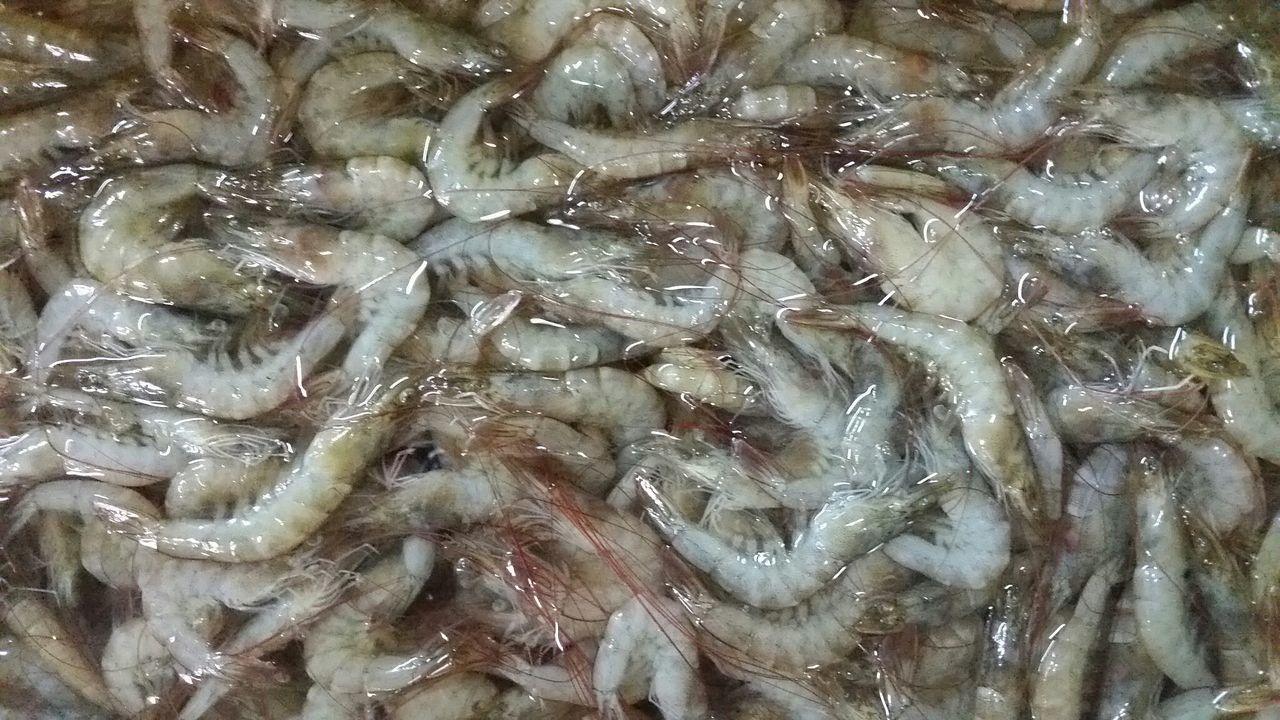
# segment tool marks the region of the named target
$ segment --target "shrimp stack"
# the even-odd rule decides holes
[[[584,718],[989,719],[1280,717],[1280,174],[1280,10],[1245,0],[615,0],[278,0],[269,4],[189,0],[17,0],[0,8],[0,519],[0,718]]]

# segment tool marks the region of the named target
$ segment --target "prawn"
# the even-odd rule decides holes
[[[152,515],[113,519],[121,530],[165,554],[177,557],[241,563],[278,557],[297,547],[326,520],[352,489],[360,471],[380,449],[392,423],[393,411],[407,393],[406,381],[400,380],[377,386],[366,398],[355,398],[342,405],[326,420],[306,449],[253,505],[237,516],[224,520],[160,519]]]
[[[803,314],[793,313],[786,318],[789,323],[848,330],[859,330],[898,348],[908,356],[927,362],[941,379],[954,407],[966,448],[975,465],[990,483],[994,493],[1016,513],[1019,529],[1038,535],[1038,521],[1044,514],[1034,466],[1017,418],[1016,405],[1004,377],[1004,372],[985,333],[954,320],[870,304],[843,307],[833,306]],[[966,348],[962,354],[955,353],[960,346]]]
[[[622,718],[626,716],[621,703],[625,686],[640,684],[648,685],[650,698],[665,720],[695,720],[707,716],[706,691],[698,675],[698,653],[689,624],[681,607],[672,600],[648,598],[642,595],[630,600],[610,617],[594,665],[593,682],[602,713],[607,718]]]
[[[1095,717],[1099,720],[1126,720],[1130,718],[1143,717],[1155,706],[1163,681],[1163,675],[1147,654],[1139,638],[1133,611],[1132,585],[1127,585],[1116,604],[1111,629],[1107,640],[1101,692]]]
[[[1083,692],[1090,652],[1100,637],[1106,621],[1109,596],[1113,586],[1121,580],[1120,563],[1116,560],[1111,560],[1099,568],[1087,581],[1069,620],[1052,632],[1051,638],[1040,659],[1031,690],[1030,709],[1033,717],[1039,720],[1054,720],[1081,717]]]
[[[1232,285],[1226,282],[1208,309],[1204,321],[1208,330],[1221,340],[1247,371],[1244,375],[1210,380],[1207,384],[1213,404],[1226,432],[1249,454],[1273,462],[1280,460],[1280,451],[1275,444],[1280,441],[1280,421],[1266,391],[1263,375],[1264,349]]]
[[[1125,445],[1100,445],[1087,455],[1072,474],[1066,496],[1064,540],[1052,559],[1050,593],[1055,606],[1063,602],[1081,588],[1089,576],[1109,558],[1117,556],[1128,544],[1132,533],[1133,513],[1126,499],[1126,482],[1129,475],[1130,451]]]
[[[376,378],[397,346],[412,333],[425,311],[430,299],[430,286],[425,276],[426,264],[412,250],[387,237],[320,225],[299,225],[284,220],[245,227],[230,227],[234,250],[243,250],[257,261],[309,284],[341,286],[358,300],[358,320],[363,325],[352,340],[341,368],[344,379],[352,383],[368,382]]]
[[[1181,688],[1187,689],[1215,685],[1214,676],[1194,635],[1195,624],[1189,615],[1187,604],[1187,585],[1188,557],[1185,537],[1179,523],[1178,513],[1165,478],[1165,471],[1152,457],[1141,457],[1135,463],[1131,477],[1137,501],[1137,563],[1133,572],[1134,613],[1140,638],[1155,664]]]
[[[560,42],[578,30],[583,23],[605,14],[604,10],[617,8],[633,16],[643,25],[657,24],[661,28],[658,32],[669,45],[678,63],[691,57],[697,29],[697,11],[692,0],[625,0],[615,6],[601,0],[519,0],[505,4],[507,11],[501,15],[494,13],[480,20],[485,36],[502,44],[521,63],[536,63],[551,54]],[[607,32],[615,32],[622,24],[610,24]]]
[[[763,406],[763,393],[757,385],[735,370],[732,357],[716,351],[687,347],[666,348],[655,358],[655,362],[641,371],[641,377],[657,388],[666,392],[736,414],[759,414],[767,411]]]
[[[779,68],[773,78],[776,82],[825,87],[853,87],[868,95],[879,98],[891,98],[905,95],[946,94],[961,92],[972,89],[974,84],[968,73],[945,62],[940,62],[925,56],[887,46],[850,35],[832,34],[814,38],[797,48]]]
[[[1157,12],[1142,18],[1128,28],[1116,46],[1102,64],[1097,74],[1097,80],[1108,87],[1127,88],[1140,84],[1178,59],[1210,51],[1231,41],[1231,34],[1216,10],[1207,2],[1191,2],[1172,9]]]
[[[1015,64],[1023,62],[1035,49],[1035,40],[1012,16],[1002,12],[990,12],[968,7],[954,11],[948,7],[936,7],[922,0],[872,0],[864,4],[865,19],[876,39],[902,49],[928,54],[961,65],[972,65],[987,62],[994,56]]]
[[[1010,558],[1010,528],[999,504],[981,488],[974,487],[971,483],[962,483],[958,487],[945,491],[939,500],[939,506],[947,518],[934,533],[932,543],[912,532],[900,535],[885,543],[884,552],[889,558],[938,582],[971,589],[980,589],[988,586],[1002,573]],[[925,528],[935,523],[925,522]]]
[[[579,164],[558,152],[543,152],[515,164],[507,160],[494,158],[477,136],[490,111],[510,100],[517,89],[510,80],[498,79],[476,88],[455,102],[441,121],[426,155],[427,174],[438,202],[456,216],[472,222],[479,222],[520,215],[559,201],[581,169]]]

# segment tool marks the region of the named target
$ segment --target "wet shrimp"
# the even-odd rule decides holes
[[[1154,663],[1181,688],[1215,686],[1215,680],[1195,635],[1196,624],[1189,614],[1187,575],[1189,558],[1186,540],[1163,468],[1152,457],[1137,459],[1131,479],[1137,499],[1137,563],[1133,573],[1134,612],[1140,636]]]
[[[1080,717],[1089,656],[1105,625],[1112,587],[1121,580],[1120,564],[1118,560],[1110,560],[1096,571],[1085,585],[1070,618],[1051,633],[1049,643],[1042,655],[1032,684],[1030,705],[1031,715],[1039,720],[1054,720]]]
[[[1226,284],[1213,301],[1204,317],[1205,326],[1229,348],[1239,363],[1243,363],[1247,371],[1244,375],[1211,380],[1208,384],[1210,396],[1226,431],[1249,454],[1274,462],[1280,457],[1275,444],[1280,438],[1280,424],[1275,408],[1269,399],[1263,374],[1266,351],[1247,315],[1244,305],[1231,284]]]
[[[634,22],[608,15],[599,15],[588,20],[588,29],[579,36],[576,42],[558,54],[531,97],[531,103],[539,114],[557,121],[576,124],[591,120],[600,110],[614,127],[632,126],[659,110],[666,94],[665,81],[661,54]]]
[[[996,159],[964,158],[940,162],[936,171],[951,182],[991,203],[1024,224],[1062,234],[1074,234],[1102,226],[1125,210],[1134,195],[1154,177],[1158,164],[1156,156],[1145,152],[1122,149],[1104,149],[1095,156],[1096,167],[1083,177],[1070,175],[1054,177],[1041,176],[1014,162]]]
[[[485,36],[503,44],[517,60],[526,63],[535,63],[547,57],[561,41],[583,25],[584,20],[604,15],[602,10],[618,8],[625,14],[633,14],[640,26],[659,25],[656,34],[669,44],[678,61],[690,59],[697,30],[697,11],[690,0],[627,0],[616,5],[610,5],[602,0],[517,0],[513,2],[491,3],[489,8],[482,9],[479,21]]]
[[[972,89],[974,83],[964,71],[929,57],[900,50],[850,35],[833,34],[814,38],[798,48],[781,66],[773,77],[776,82],[841,88],[852,87],[875,97],[888,98],[908,95],[940,94],[945,95]]]
[[[954,13],[947,12],[950,8],[936,8],[920,0],[872,0],[864,4],[867,22],[876,39],[906,50],[925,53],[962,65],[978,64],[989,60],[993,54],[1010,63],[1022,63],[1035,49],[1035,40],[1014,18],[1005,13],[966,8]]]
[[[695,720],[706,716],[706,691],[698,674],[698,652],[690,626],[680,605],[669,599],[651,599],[642,595],[634,598],[612,615],[597,653],[593,673],[593,682],[602,713],[607,718],[622,718],[626,715],[621,703],[624,690],[631,686],[647,687],[647,694],[666,720]]]
[[[139,113],[135,119],[136,127],[128,127],[96,148],[93,155],[100,160],[142,163],[198,161],[235,167],[255,164],[264,161],[275,143],[274,124],[280,101],[279,88],[271,68],[249,42],[219,30],[202,29],[186,31],[187,39],[207,52],[222,57],[231,73],[238,90],[235,103],[230,109],[215,113],[186,108],[156,110]]]
[[[1001,507],[984,489],[968,484],[962,484],[956,488],[946,491],[938,502],[947,519],[934,532],[932,542],[915,533],[899,535],[885,544],[884,551],[888,557],[904,566],[942,583],[972,589],[986,588],[1004,569],[1009,561],[1010,529]],[[937,521],[924,521],[926,529]]]
[[[298,119],[302,135],[316,154],[326,158],[346,158],[385,156],[422,165],[437,124],[420,113],[405,112],[403,107],[383,107],[389,103],[380,100],[380,95],[402,90],[410,94],[429,90],[432,82],[421,71],[392,53],[371,52],[336,58],[317,70],[303,90],[298,102]]]
[[[1027,666],[1031,660],[1032,650],[1029,637],[1032,610],[1032,575],[1040,570],[1037,565],[1024,557],[1011,564],[1004,584],[998,593],[986,622],[974,692],[974,720],[1015,720],[1022,717],[1028,694]]]
[[[799,120],[819,110],[819,101],[817,91],[808,85],[792,84],[777,84],[744,90],[727,108],[728,116],[738,120],[762,123],[780,123]]]
[[[0,179],[7,181],[15,180],[28,170],[61,151],[84,149],[95,145],[112,134],[125,116],[118,102],[120,95],[131,88],[131,84],[121,81],[109,81],[96,88],[71,97],[61,98],[46,105],[6,115],[0,122]]]
[[[430,287],[426,276],[426,264],[410,249],[387,237],[350,230],[338,230],[324,225],[302,225],[281,221],[229,228],[233,251],[242,250],[250,257],[278,271],[310,284],[339,286],[358,299],[358,320],[361,326],[352,339],[341,369],[344,382],[363,383],[376,379],[394,350],[416,327],[430,300]]]
[[[211,191],[214,199],[234,205],[242,203],[251,208],[263,209],[312,222],[327,222],[374,235],[381,235],[403,242],[417,237],[439,214],[425,177],[420,170],[394,157],[382,156],[353,157],[344,163],[278,165],[242,175],[223,177]]]
[[[474,222],[517,216],[560,201],[581,168],[579,164],[557,152],[543,152],[517,163],[493,157],[487,144],[476,138],[490,111],[511,100],[515,89],[508,80],[498,79],[474,89],[455,102],[440,123],[432,144],[427,151],[427,173],[438,202],[456,216]]]
[[[351,491],[360,471],[380,449],[392,421],[393,413],[406,389],[403,380],[376,387],[369,397],[344,403],[326,421],[305,449],[256,503],[234,518],[218,521],[149,517],[121,518],[121,529],[170,556],[238,563],[279,557],[298,546],[317,529]]]
[[[242,315],[266,299],[257,280],[222,258],[208,240],[178,238],[187,218],[183,212],[201,197],[203,185],[217,183],[218,171],[194,165],[178,164],[142,170],[116,177],[102,186],[81,217],[79,227],[80,258],[91,275],[106,286],[147,301]]]
[[[1129,475],[1130,450],[1124,445],[1100,445],[1087,455],[1071,475],[1064,512],[1065,530],[1061,548],[1054,553],[1050,595],[1059,602],[1063,602],[1081,588],[1089,576],[1109,558],[1119,556],[1128,545],[1133,521],[1132,511],[1126,500],[1126,481]]]
[[[1210,51],[1229,42],[1231,37],[1223,20],[1209,2],[1191,2],[1172,9],[1154,13],[1141,19],[1126,29],[1124,35],[1098,70],[1097,79],[1106,86],[1120,88],[1131,87],[1142,83],[1167,68],[1179,59]]]
[[[874,305],[865,305],[831,308],[790,317],[790,322],[865,332],[896,347],[909,356],[929,362],[940,377],[954,406],[966,447],[977,468],[989,481],[993,491],[1016,514],[1015,528],[1038,532],[1036,525],[1043,512],[1035,471],[1016,416],[1016,406],[1003,378],[1003,371],[985,334],[961,323],[949,319]],[[957,347],[966,347],[963,358],[954,354]]]
[[[1066,275],[1098,290],[1140,307],[1144,317],[1154,324],[1175,325],[1191,320],[1209,308],[1227,269],[1228,259],[1239,241],[1245,220],[1238,202],[1234,201],[1193,237],[1183,235],[1154,241],[1143,249],[1109,229],[1092,230],[1072,237],[1059,237],[1045,233],[1025,240],[1021,245],[1031,254],[1043,256]]]
[[[641,371],[641,376],[648,382],[663,391],[733,413],[758,414],[765,412],[762,390],[742,374],[734,370],[732,356],[714,351],[687,347],[667,348],[655,358],[655,363]]]

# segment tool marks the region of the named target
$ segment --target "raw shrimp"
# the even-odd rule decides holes
[[[1054,177],[1039,176],[1017,163],[993,158],[959,158],[939,163],[937,172],[954,184],[981,197],[1024,224],[1062,234],[1074,234],[1105,225],[1127,207],[1133,196],[1155,176],[1158,165],[1156,156],[1141,151],[1122,149],[1106,149],[1095,155],[1095,168],[1083,177],[1070,175]]]
[[[936,500],[936,488],[930,486],[893,488],[838,493],[816,514],[788,551],[756,553],[740,552],[723,539],[681,517],[649,478],[642,478],[638,483],[648,516],[672,545],[688,562],[709,575],[729,594],[756,607],[768,609],[795,606],[818,591],[854,558],[869,551],[892,536],[897,525]]]
[[[0,11],[0,55],[31,65],[57,69],[82,78],[95,78],[118,70],[130,63],[126,58],[132,49],[123,38],[86,31],[50,20],[41,14],[31,15],[7,8]]]
[[[1044,513],[1035,471],[1017,418],[1016,407],[988,336],[954,320],[869,304],[855,306],[830,308],[788,318],[789,322],[834,328],[859,330],[898,348],[907,355],[928,362],[950,397],[969,454],[978,469],[989,481],[996,496],[1008,505],[1016,515],[1015,529],[1039,533],[1038,522]]]
[[[505,50],[481,39],[430,18],[424,13],[415,12],[397,3],[377,0],[366,5],[357,5],[362,15],[356,23],[342,28],[338,49],[351,51],[374,50],[390,50],[414,65],[429,71],[470,76],[482,76],[505,68]],[[307,28],[311,23],[300,12],[281,20],[296,28]],[[312,2],[307,4],[314,8],[333,4]],[[307,29],[324,30],[331,28],[321,26]],[[285,6],[298,6],[297,2],[286,2]]]
[[[0,376],[15,374],[26,363],[37,341],[37,315],[29,293],[18,276],[7,270],[0,270]]]
[[[1215,410],[1227,433],[1248,453],[1272,462],[1280,461],[1280,420],[1266,390],[1263,372],[1266,351],[1259,339],[1234,288],[1228,282],[1212,303],[1204,317],[1205,326],[1230,349],[1237,361],[1244,364],[1248,371],[1244,376],[1211,380],[1208,385]]]
[[[729,355],[711,350],[687,347],[667,348],[655,358],[655,363],[645,368],[640,374],[647,382],[666,392],[736,414],[759,414],[767,411],[764,407],[762,390],[740,372],[733,368],[733,358]]]
[[[268,458],[255,462],[234,458],[198,457],[191,460],[171,478],[166,493],[164,506],[167,514],[176,517],[209,517],[220,518],[239,514],[274,482],[283,469],[283,461],[278,458]]]
[[[1208,2],[1192,2],[1170,9],[1155,13],[1141,19],[1126,29],[1117,45],[1100,67],[1096,78],[1104,85],[1117,88],[1126,88],[1142,83],[1151,76],[1166,69],[1178,59],[1210,51],[1231,41],[1231,34],[1219,13]]]
[[[833,34],[814,38],[798,48],[779,68],[773,79],[778,82],[811,86],[852,87],[871,97],[890,98],[906,95],[947,94],[973,89],[973,82],[963,70],[925,56],[900,50],[850,35]]]
[[[1010,529],[1001,507],[984,489],[962,482],[958,487],[945,491],[938,502],[946,517],[945,521],[925,521],[924,528],[937,524],[932,542],[914,533],[900,535],[884,544],[884,552],[889,558],[938,582],[970,589],[985,588],[1004,571],[1010,556]]]
[[[49,156],[63,150],[90,147],[111,134],[124,116],[117,102],[119,96],[132,86],[122,81],[104,82],[97,88],[72,97],[57,100],[47,105],[4,116],[0,121],[0,179],[6,182],[14,180]]]
[[[694,597],[686,597],[687,591],[678,588],[677,593],[689,608],[699,629],[724,644],[744,653],[761,667],[783,671],[833,663],[851,653],[862,640],[859,624],[865,614],[881,596],[900,588],[907,574],[878,550],[854,560],[832,581],[795,607],[768,611],[761,611],[716,599],[704,593]]]
[[[216,113],[187,108],[154,110],[138,114],[135,120],[136,127],[128,127],[98,146],[94,153],[97,159],[144,163],[198,161],[230,166],[246,166],[264,161],[273,148],[275,140],[274,125],[279,108],[280,91],[271,68],[250,43],[219,29],[185,30],[188,41],[208,52],[222,57],[230,71],[238,88],[233,106],[228,110]]]
[[[781,123],[798,120],[809,114],[817,111],[819,107],[817,92],[810,86],[798,84],[777,84],[744,90],[728,107],[728,115],[734,119],[767,124]]]
[[[1084,79],[1095,62],[1101,48],[1101,34],[1096,13],[1087,11],[1075,18],[1069,37],[1054,50],[1043,55],[1017,74],[986,104],[962,98],[935,97],[915,98],[893,104],[885,116],[849,134],[845,140],[855,145],[872,140],[885,147],[904,150],[936,150],[954,153],[997,155],[1025,149],[1041,137],[1057,119],[1056,101]]]
[[[1032,459],[1043,493],[1046,517],[1056,520],[1062,513],[1065,475],[1063,442],[1035,385],[1022,369],[1006,358],[1002,364],[1027,440]]]
[[[774,0],[763,7],[743,32],[732,37],[723,48],[717,48],[713,66],[670,107],[682,114],[703,111],[716,107],[727,98],[733,98],[747,88],[768,83],[793,53],[812,37],[835,30],[841,25],[842,7],[830,0]]]
[[[1120,555],[1127,546],[1132,533],[1133,517],[1131,507],[1126,501],[1126,482],[1129,473],[1130,451],[1125,445],[1100,445],[1087,455],[1071,475],[1066,497],[1063,539],[1052,560],[1052,577],[1049,590],[1054,606],[1065,603],[1107,559]]]
[[[406,653],[382,653],[376,631],[378,618],[395,618],[411,603],[426,582],[434,563],[434,545],[420,538],[410,538],[404,542],[401,552],[388,556],[361,574],[353,589],[357,594],[347,602],[339,604],[309,629],[303,643],[303,657],[309,677],[319,686],[333,693],[336,699],[363,699],[369,694],[394,692],[439,672],[448,659],[438,640],[429,641],[426,646]]]
[[[533,93],[529,102],[539,115],[555,121],[569,124],[589,122],[598,112],[611,126],[622,127],[633,125],[640,115],[638,103],[627,67],[618,56],[606,49],[590,44],[576,44],[565,49],[552,60],[544,78]]]
[[[1238,198],[1213,218],[1195,237],[1181,236],[1161,239],[1141,248],[1108,229],[1094,230],[1069,238],[1043,234],[1028,239],[1022,245],[1030,253],[1047,257],[1054,266],[1069,277],[1116,298],[1139,306],[1148,322],[1160,325],[1177,325],[1191,320],[1209,308],[1226,271],[1229,257],[1238,243],[1246,222]]]
[[[575,369],[583,369],[619,360],[629,355],[625,347],[630,343],[624,337],[606,328],[588,324],[563,323],[549,318],[515,316],[502,323],[485,337],[495,352],[517,368],[537,372],[562,372]]]
[[[688,0],[626,0],[615,5],[601,0],[517,0],[497,4],[505,10],[499,15],[489,11],[490,17],[481,16],[479,24],[483,26],[485,36],[502,43],[519,62],[535,63],[547,57],[564,38],[569,37],[585,24],[615,8],[635,18],[643,27],[656,23],[663,28],[657,32],[674,52],[678,62],[690,57],[694,50],[692,44],[696,38],[697,26],[695,3]],[[615,32],[620,24],[609,26],[609,32]]]
[[[607,718],[624,718],[626,714],[622,706],[622,694],[627,686],[647,686],[649,698],[661,712],[664,720],[696,720],[706,716],[706,691],[698,674],[698,652],[690,626],[683,610],[675,601],[641,596],[634,598],[611,616],[595,660],[593,681],[602,713]]]
[[[1112,387],[1091,385],[1066,385],[1051,390],[1046,396],[1046,403],[1055,426],[1068,441],[1084,443],[1112,443],[1132,441],[1145,436],[1153,436],[1163,440],[1185,430],[1199,428],[1192,416],[1178,408],[1170,407],[1160,402],[1161,398],[1154,393],[1130,392]]]
[[[1167,151],[1165,166],[1135,199],[1131,215],[1146,232],[1161,238],[1170,238],[1199,230],[1241,202],[1233,199],[1250,155],[1248,143],[1234,121],[1213,102],[1188,95],[1127,94],[1123,96],[1105,96],[1088,109],[1093,120],[1100,122],[1123,142],[1132,147]],[[1243,231],[1241,226],[1233,234],[1231,250]]]
[[[680,121],[668,127],[645,132],[605,132],[576,128],[565,123],[521,111],[515,119],[535,140],[562,153],[567,158],[594,174],[610,179],[638,179],[679,172],[714,163],[739,160],[749,162],[768,150],[769,136],[760,130],[719,121],[699,118]]]
[[[492,156],[489,145],[477,137],[490,111],[511,100],[517,89],[510,80],[498,79],[474,89],[455,102],[442,120],[427,152],[427,173],[439,203],[455,215],[469,221],[478,222],[524,214],[535,209],[560,202],[581,169],[579,164],[558,152],[543,152],[516,163]]]
[[[1188,553],[1178,513],[1165,477],[1165,471],[1151,456],[1137,459],[1130,481],[1134,482],[1137,501],[1137,564],[1133,573],[1134,613],[1142,641],[1155,664],[1181,688],[1214,686],[1215,681],[1195,636],[1195,622],[1189,614],[1187,578]]]
[[[421,165],[425,161],[427,150],[437,125],[419,113],[406,112],[403,106],[380,101],[379,94],[399,89],[424,92],[431,87],[430,80],[418,69],[391,53],[371,52],[337,58],[318,69],[310,79],[299,100],[298,115],[302,135],[315,153],[322,157],[341,158],[388,156]]]
[[[203,185],[216,183],[220,172],[199,166],[178,164],[138,171],[114,178],[102,186],[79,221],[80,258],[91,275],[106,286],[142,300],[242,315],[266,300],[259,282],[221,257],[208,241],[196,239],[176,240],[187,220],[185,210],[201,196]]]
[[[320,225],[300,225],[285,221],[230,228],[234,250],[242,250],[254,259],[278,271],[310,284],[341,286],[357,299],[361,326],[351,343],[341,367],[344,381],[352,383],[365,383],[376,379],[393,351],[416,327],[430,301],[430,287],[426,276],[426,263],[412,250],[387,237]]]
[[[0,623],[6,626],[32,651],[31,660],[36,663],[90,703],[109,712],[114,712],[118,709],[104,682],[98,665],[85,656],[81,644],[70,636],[62,620],[30,591],[12,587],[7,580],[0,587]]]
[[[1116,604],[1105,654],[1106,659],[1102,673],[1102,686],[1095,717],[1099,720],[1127,720],[1146,716],[1155,705],[1163,682],[1163,675],[1147,654],[1139,637],[1133,613],[1132,588],[1128,585]]]
[[[359,477],[360,470],[378,453],[392,423],[394,411],[407,390],[404,379],[378,386],[367,399],[354,399],[340,406],[316,433],[307,448],[254,504],[235,517],[218,521],[179,519],[160,520],[154,517],[112,518],[127,532],[168,555],[225,562],[249,562],[281,556],[300,545],[348,495]]]
[[[1032,685],[1030,705],[1031,716],[1037,720],[1075,719],[1081,716],[1084,688],[1089,657],[1105,625],[1112,587],[1122,579],[1119,560],[1110,560],[1096,571],[1086,584],[1069,619],[1051,633],[1049,643],[1041,657]]]
[[[1200,437],[1184,433],[1173,446],[1185,460],[1185,473],[1179,486],[1180,500],[1193,508],[1208,532],[1220,537],[1229,537],[1236,532],[1242,537],[1253,537],[1261,526],[1263,519],[1261,512],[1265,505],[1263,485],[1254,463],[1235,446],[1223,438],[1211,436]]]
[[[115,702],[128,716],[137,716],[143,713],[149,705],[154,705],[176,678],[171,657],[162,643],[151,636],[143,618],[134,618],[115,627],[103,650],[102,659],[103,678]]]
[[[910,309],[969,321],[999,298],[1004,272],[999,241],[987,223],[966,208],[955,210],[925,197],[887,197],[861,200],[828,185],[813,183],[818,205],[825,211],[824,229],[842,240],[850,258],[878,276],[881,289]]]
[[[1211,640],[1210,647],[1218,675],[1223,685],[1234,686],[1250,684],[1265,677],[1271,650],[1267,647],[1265,634],[1259,632],[1258,620],[1253,613],[1254,605],[1249,596],[1249,580],[1235,554],[1224,545],[1203,514],[1193,510],[1188,511],[1188,529],[1192,544],[1193,563],[1190,576],[1204,610]]]
[[[438,211],[425,177],[420,170],[394,157],[370,156],[352,158],[343,163],[278,165],[246,174],[221,178],[211,193],[215,199],[232,204],[240,203],[312,222],[327,222],[374,235],[381,235],[403,242],[413,239],[436,218]]]
[[[954,12],[948,7],[935,7],[921,0],[872,0],[863,3],[864,21],[868,23],[877,39],[903,49],[926,53],[960,65],[985,64],[995,55],[1010,63],[1020,63],[1035,50],[1035,41],[1015,19],[1004,13],[990,12],[967,7]]]

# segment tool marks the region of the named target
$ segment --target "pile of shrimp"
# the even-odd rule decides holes
[[[1249,0],[89,0],[13,0],[0,14],[0,718],[884,720],[1185,720],[1280,717],[1280,6]]]

